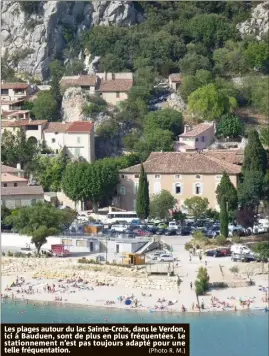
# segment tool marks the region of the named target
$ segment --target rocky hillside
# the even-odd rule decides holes
[[[1,55],[6,57],[8,63],[19,72],[26,72],[42,80],[48,78],[48,70],[49,64],[54,57],[61,57],[64,49],[67,45],[68,37],[71,33],[77,35],[95,25],[107,25],[112,24],[128,26],[142,21],[143,17],[135,8],[133,2],[129,1],[102,1],[82,2],[84,1],[70,2],[52,1],[40,3],[38,6],[34,5],[33,9],[28,5],[26,9],[21,3],[14,1],[1,2],[2,18],[2,42]]]

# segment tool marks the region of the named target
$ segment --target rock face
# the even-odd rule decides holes
[[[63,121],[69,122],[80,121],[85,119],[83,112],[82,113],[83,106],[86,102],[87,101],[87,97],[85,93],[82,89],[78,88],[68,88],[65,92],[63,96],[62,103],[62,117]]]
[[[143,20],[142,16],[136,11],[132,2],[124,1],[117,1],[69,2],[55,1],[41,2],[37,13],[28,14],[23,11],[19,2],[13,1],[1,2],[2,20],[2,41],[1,56],[6,54],[9,64],[19,72],[26,72],[43,80],[47,78],[49,64],[53,58],[61,55],[66,46],[65,33],[71,30],[76,36],[93,25],[103,25],[116,24],[125,26],[134,24]]]
[[[181,111],[186,109],[186,105],[183,99],[180,95],[179,93],[173,93],[168,97],[167,102],[170,108],[172,108],[176,110]]]
[[[258,41],[259,40],[260,40],[268,33],[269,29],[269,1],[267,1],[263,3],[256,6],[253,10],[250,19],[244,22],[237,25],[237,28],[243,37],[247,35],[254,35]]]

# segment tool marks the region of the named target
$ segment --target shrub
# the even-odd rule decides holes
[[[235,244],[242,242],[241,241],[239,236],[233,236],[232,238],[232,242]]]
[[[205,237],[204,233],[200,231],[195,231],[193,234],[194,239],[199,240],[203,240]]]
[[[2,256],[5,256],[6,255],[5,252],[2,252]]]
[[[232,266],[229,270],[233,273],[235,274],[239,272],[239,268],[236,266]]]
[[[224,282],[212,282],[214,283],[210,283],[210,288],[213,289],[228,288],[228,284]]]
[[[7,256],[9,257],[13,257],[13,253],[10,251],[8,251]]]
[[[221,245],[226,245],[227,241],[225,237],[226,236],[221,235],[219,236],[217,236],[216,241],[218,245],[223,246]]]
[[[199,297],[199,295],[204,295],[205,293],[209,288],[209,276],[207,272],[207,269],[203,267],[200,267],[198,272],[197,279],[195,282],[195,287],[196,293]]]
[[[190,242],[186,242],[188,243],[185,243],[185,250],[188,251],[193,248],[193,246]]]

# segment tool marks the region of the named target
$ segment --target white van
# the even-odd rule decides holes
[[[231,250],[232,254],[252,254],[252,251],[247,247],[243,245],[232,245]]]
[[[168,230],[169,228],[170,230],[173,229],[178,229],[178,225],[176,221],[174,220],[172,221],[170,221],[168,226]]]
[[[127,225],[122,225],[118,224],[118,225],[116,224],[111,226],[111,231],[121,232],[125,232],[123,231],[127,230]]]

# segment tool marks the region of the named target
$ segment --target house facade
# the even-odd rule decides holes
[[[178,89],[181,84],[183,80],[183,77],[179,74],[181,73],[172,73],[174,74],[170,74],[168,79],[169,85],[169,87],[175,91]]]
[[[35,143],[39,142],[43,140],[43,131],[46,126],[47,122],[46,120],[34,120],[28,119],[30,120],[21,120],[3,121],[1,127],[2,134],[3,134],[5,130],[10,132],[14,134],[20,129],[24,130],[27,139],[31,139]]]
[[[214,142],[215,134],[215,123],[202,123],[192,128],[186,124],[184,128],[184,133],[181,134],[177,143],[176,144],[176,151],[183,152],[189,152],[193,151],[206,149]]]
[[[115,106],[122,101],[128,99],[128,91],[132,88],[133,84],[133,73],[109,73],[105,72],[103,73],[98,73],[91,75],[70,76],[66,76],[61,79],[60,84],[63,89],[70,87],[78,87],[82,89],[87,91],[91,96],[96,94],[103,98],[107,103]]]
[[[144,168],[147,174],[149,185],[149,190],[150,196],[160,193],[163,189],[169,191],[177,200],[177,208],[187,213],[184,204],[185,199],[195,196],[206,197],[209,201],[209,208],[219,210],[216,195],[216,189],[221,179],[223,172],[226,171],[235,187],[237,187],[238,181],[238,177],[241,171],[241,166],[237,163],[233,163],[233,158],[225,161],[216,155],[204,153],[159,152],[157,153],[152,153],[144,164]],[[139,182],[140,165],[136,165],[119,171],[120,178],[120,182],[118,186],[118,193],[119,197],[118,202],[119,207],[128,211],[136,209],[136,200]]]
[[[20,99],[32,94],[35,91],[34,86],[32,86],[27,83],[23,83],[17,82],[19,83],[14,83],[2,82],[1,85],[1,99],[6,100],[13,100]]]
[[[6,207],[10,209],[14,209],[19,208],[25,206],[32,206],[39,202],[44,202],[44,192],[42,186],[35,186],[29,185],[28,180],[24,178],[8,173],[1,173],[1,206]]]
[[[92,163],[95,159],[95,147],[94,128],[94,124],[91,122],[82,121],[78,122],[65,122],[49,123],[44,131],[44,140],[47,147],[57,152],[65,148],[65,153],[71,158],[76,158],[83,157],[87,162]]]

